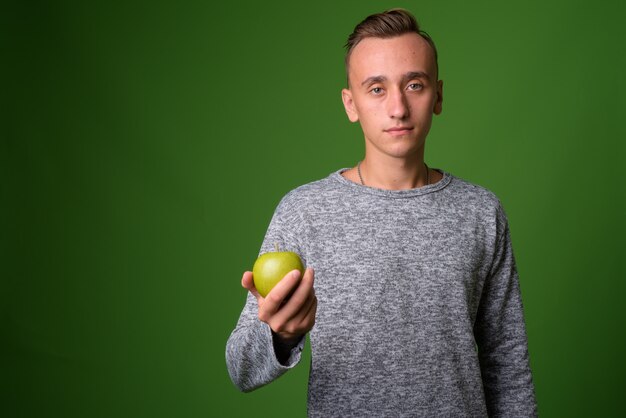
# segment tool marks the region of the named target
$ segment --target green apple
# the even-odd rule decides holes
[[[304,266],[299,256],[295,252],[287,251],[279,251],[276,245],[276,251],[263,254],[255,261],[253,268],[253,278],[256,289],[262,297],[265,297],[276,284],[288,273],[294,270],[298,270],[304,275]]]

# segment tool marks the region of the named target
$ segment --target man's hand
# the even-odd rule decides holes
[[[294,270],[289,273],[279,282],[275,286],[265,298],[260,296],[254,285],[252,272],[246,271],[242,278],[242,286],[256,297],[258,304],[258,316],[260,320],[268,324],[275,334],[286,344],[295,344],[300,338],[311,330],[315,321],[317,302],[314,289],[314,272],[312,268],[307,268],[302,279],[299,270]]]

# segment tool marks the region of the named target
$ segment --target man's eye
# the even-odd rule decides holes
[[[371,92],[375,94],[376,95],[381,94],[383,90],[382,89],[381,87],[375,87],[371,89]]]
[[[408,87],[409,90],[414,90],[412,91],[421,90],[423,87],[423,85],[419,83],[410,83]]]

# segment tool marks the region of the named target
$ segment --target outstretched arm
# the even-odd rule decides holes
[[[302,278],[299,271],[295,270],[287,274],[272,290],[265,298],[261,297],[255,289],[251,272],[245,272],[242,278],[242,286],[249,291],[248,299],[237,325],[227,343],[226,357],[229,373],[236,386],[243,391],[251,391],[274,380],[299,362],[305,335],[313,328],[317,306],[314,288],[314,271],[309,267]]]

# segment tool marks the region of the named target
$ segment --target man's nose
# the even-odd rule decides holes
[[[410,111],[406,96],[403,92],[398,90],[399,91],[393,91],[389,94],[388,99],[388,112],[390,117],[397,119],[403,119],[408,117]]]

